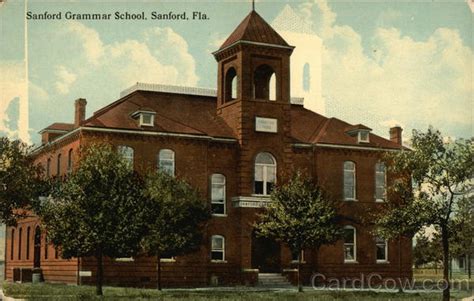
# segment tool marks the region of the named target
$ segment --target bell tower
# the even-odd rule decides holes
[[[251,109],[257,102],[259,107],[267,103],[271,106],[275,104],[290,104],[290,56],[294,48],[288,44],[256,11],[252,10],[222,45],[219,50],[213,53],[218,63],[218,76],[217,113],[226,120],[231,127],[235,129],[241,127],[247,117],[254,117]],[[242,138],[240,133],[236,133],[238,138]]]

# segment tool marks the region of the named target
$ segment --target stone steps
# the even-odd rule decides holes
[[[276,273],[259,273],[258,276],[258,286],[261,287],[277,287],[281,288],[292,287],[291,283],[290,283],[286,277],[280,274]]]

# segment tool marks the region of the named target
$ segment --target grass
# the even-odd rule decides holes
[[[287,301],[291,300],[300,301],[310,301],[341,300],[362,301],[389,300],[393,301],[426,300],[440,300],[441,293],[395,293],[362,291],[358,292],[344,291],[317,291],[308,289],[303,293],[298,293],[295,291],[246,291],[246,288],[230,291],[225,289],[199,290],[166,290],[162,292],[152,289],[148,289],[113,287],[104,287],[104,297],[99,297],[95,296],[95,287],[91,286],[77,286],[61,284],[25,284],[9,283],[5,282],[3,285],[4,294],[11,297],[22,298],[29,300],[149,300],[172,301],[184,300],[195,301],[215,301],[219,300],[230,301]],[[469,296],[473,292],[455,292],[453,298],[458,299]]]

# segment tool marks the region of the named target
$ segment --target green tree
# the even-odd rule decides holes
[[[335,203],[326,197],[321,188],[314,183],[312,179],[304,177],[299,172],[292,176],[288,183],[276,187],[271,196],[272,202],[260,217],[260,221],[255,226],[258,235],[272,238],[287,245],[292,253],[298,255],[298,291],[302,292],[302,286],[300,277],[301,255],[304,249],[314,249],[318,250],[322,245],[331,244],[338,240],[342,235],[342,230],[337,221],[337,215]]]
[[[109,144],[94,144],[80,150],[81,155],[78,167],[52,194],[42,205],[39,214],[46,229],[49,238],[54,245],[61,247],[63,258],[95,256],[97,269],[96,278],[96,291],[98,295],[102,295],[103,272],[103,257],[122,257],[134,255],[137,250],[146,228],[145,212],[146,208],[146,203],[142,197],[143,181],[130,168],[127,162]]]
[[[449,248],[451,232],[450,226],[453,210],[462,196],[468,194],[472,184],[472,177],[474,170],[472,141],[460,140],[453,143],[445,144],[439,131],[430,128],[425,133],[414,130],[411,141],[412,145],[412,150],[393,153],[386,158],[390,163],[389,170],[392,174],[398,177],[391,186],[391,190],[399,197],[393,199],[377,220],[378,231],[386,237],[392,237],[396,235],[413,235],[425,226],[433,225],[438,226],[442,240],[443,260],[443,277],[446,283],[446,288],[443,292],[443,300],[448,301],[450,296],[449,273]],[[410,175],[414,185],[410,185]]]
[[[149,214],[148,223],[148,230],[142,244],[146,252],[150,255],[156,257],[157,263],[157,288],[161,291],[161,256],[165,255],[170,257],[182,255],[197,250],[202,244],[203,229],[207,220],[211,217],[209,208],[207,202],[203,201],[198,192],[183,180],[177,179],[163,172],[153,172],[146,178],[145,182],[144,197],[149,200],[147,210]]]
[[[34,163],[34,159],[31,155],[32,148],[24,143],[18,140],[13,141],[5,137],[0,137],[0,224],[4,223],[8,225],[16,225],[17,219],[23,217],[27,211],[20,209],[30,209],[33,200],[38,197],[41,189],[41,180],[42,170],[41,166]]]
[[[413,249],[413,258],[415,267],[419,268],[426,265],[433,264],[436,269],[438,263],[442,261],[442,256],[440,250],[440,244],[438,240],[432,239],[426,235],[423,230],[416,238],[416,243]]]
[[[451,257],[464,257],[467,262],[469,280],[471,277],[471,259],[474,254],[474,195],[470,195],[459,200],[458,204],[454,210],[454,214],[452,219],[450,228],[451,232],[450,249]]]

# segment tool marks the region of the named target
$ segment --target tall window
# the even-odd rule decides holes
[[[344,199],[347,200],[355,200],[356,198],[356,167],[355,163],[350,161],[346,161],[345,163],[344,161]]]
[[[356,230],[354,227],[350,226],[346,226],[345,228],[344,226],[344,262],[355,262],[356,260]]]
[[[376,261],[379,262],[386,262],[388,259],[388,244],[386,240],[384,238],[380,237],[376,237]]]
[[[31,230],[30,227],[27,227],[26,244],[26,259],[29,260],[30,246],[30,234]]]
[[[158,164],[158,168],[172,176],[176,175],[175,174],[175,152],[169,149],[161,149],[159,153]]]
[[[274,157],[270,154],[266,152],[262,152],[257,155],[255,161],[254,184],[254,193],[260,195],[269,195],[273,189],[275,185],[276,181],[276,161]]]
[[[133,168],[134,164],[134,150],[133,148],[128,146],[127,146],[122,145],[118,146],[118,152],[127,163],[130,168]]]
[[[49,241],[49,239],[46,233],[45,238],[44,254],[44,257],[46,261],[48,258]]]
[[[58,154],[57,159],[57,176],[60,176],[61,172],[61,154]]]
[[[15,235],[15,229],[12,229],[11,234],[11,238],[10,255],[10,259],[13,260],[14,258],[14,251]]]
[[[20,226],[19,230],[18,247],[18,260],[21,260],[21,256],[22,244],[22,229]]]
[[[47,159],[46,170],[46,175],[48,179],[51,175],[51,159],[49,158]]]
[[[376,201],[381,202],[385,201],[386,197],[386,171],[384,163],[376,163],[375,168],[375,197]]]
[[[70,149],[68,153],[68,162],[67,171],[68,173],[72,172],[73,158],[73,149]]]
[[[211,260],[214,261],[224,261],[225,259],[225,240],[223,236],[219,235],[214,235],[212,236],[211,245]]]
[[[220,174],[213,174],[211,177],[211,205],[213,214],[225,214],[226,208],[226,179],[224,175]]]

